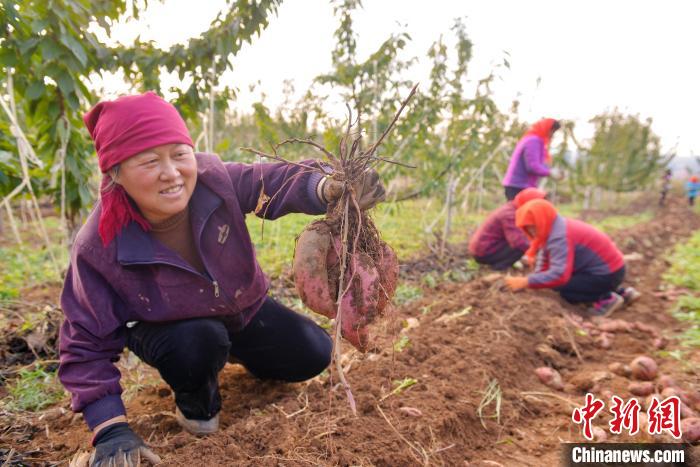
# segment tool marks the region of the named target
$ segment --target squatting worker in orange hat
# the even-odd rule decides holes
[[[549,150],[549,143],[555,131],[560,128],[560,124],[557,120],[550,118],[545,118],[534,123],[521,138],[513,151],[506,174],[502,182],[507,200],[513,200],[518,193],[528,187],[537,187],[540,178],[553,175],[551,165],[552,160]]]
[[[518,207],[530,200],[545,198],[546,193],[536,188],[527,188],[519,193],[513,201],[508,201],[491,213],[471,237],[469,245],[469,252],[478,263],[487,265],[496,270],[505,270],[523,257],[530,244],[528,239],[521,229],[515,225],[515,214]]]
[[[322,214],[342,193],[342,184],[298,164],[271,163],[249,164],[224,162],[216,155],[195,152],[186,124],[174,106],[152,92],[99,103],[83,118],[95,145],[103,178],[100,200],[76,236],[61,298],[65,319],[60,330],[58,378],[71,394],[73,410],[81,412],[93,434],[92,466],[137,465],[141,457],[157,463],[158,458],[128,424],[121,396],[120,373],[115,364],[125,347],[156,369],[173,391],[176,421],[187,431],[201,436],[217,431],[222,404],[217,376],[227,361],[239,362],[258,379],[301,381],[317,376],[331,361],[332,340],[320,326],[268,296],[269,283],[260,266],[244,219],[249,212],[271,220],[289,213]],[[368,172],[356,189],[361,210],[383,200],[384,192],[376,172]]]
[[[564,217],[559,214],[552,204],[545,200],[538,199],[527,202],[516,211],[516,225],[523,230],[530,240],[532,249],[536,255],[535,271],[525,277],[508,277],[505,282],[513,290],[525,288],[551,288],[558,291],[563,298],[571,303],[593,303],[590,312],[601,317],[610,314],[621,306],[638,298],[640,294],[631,287],[620,287],[625,275],[625,264],[622,254],[609,237],[592,226],[581,221]]]

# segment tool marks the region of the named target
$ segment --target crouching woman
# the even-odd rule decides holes
[[[559,292],[564,299],[571,303],[593,303],[589,311],[594,315],[603,316],[609,315],[621,306],[639,297],[639,293],[631,287],[621,287],[625,274],[625,265],[623,255],[609,237],[592,226],[581,221],[564,217],[559,214],[551,203],[545,200],[531,200],[516,210],[516,225],[523,230],[531,242],[530,250],[536,255],[535,271],[525,277],[506,277],[506,284],[513,290],[525,288],[551,288]]]
[[[83,119],[95,144],[103,177],[100,200],[75,239],[61,300],[65,317],[60,334],[59,378],[72,397],[72,409],[82,413],[93,435],[92,465],[137,465],[141,457],[156,463],[159,459],[129,427],[121,396],[120,373],[115,364],[125,346],[158,371],[174,392],[176,421],[186,430],[199,436],[217,431],[221,405],[217,375],[228,360],[235,360],[260,379],[302,381],[318,375],[330,363],[332,343],[326,332],[315,323],[267,296],[269,284],[258,263],[244,217],[250,212],[270,220],[291,213],[324,214],[327,202],[339,197],[338,183],[300,165],[223,163],[216,155],[195,153],[188,131],[176,108],[151,92],[97,104]],[[384,198],[382,188],[375,171],[358,189],[361,208],[367,208]]]
[[[530,246],[529,240],[522,230],[515,225],[515,214],[518,207],[533,199],[542,199],[546,196],[545,192],[536,188],[527,188],[516,195],[514,200],[508,201],[492,212],[471,237],[469,244],[469,252],[477,263],[490,266],[494,270],[505,270],[521,259]]]

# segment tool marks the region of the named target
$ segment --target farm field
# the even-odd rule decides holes
[[[190,466],[435,466],[494,467],[607,466],[609,458],[655,454],[686,456],[673,466],[700,466],[700,200],[700,135],[693,126],[700,103],[698,61],[678,59],[694,54],[697,2],[549,2],[409,2],[397,0],[137,0],[1,0],[0,5],[0,466],[136,467],[142,465]]]
[[[685,249],[669,256],[676,245],[686,245],[696,252],[700,216],[677,201],[670,208],[648,214],[639,223],[610,231],[625,253],[637,257],[628,263],[630,283],[643,293],[642,298],[614,316],[630,325],[628,331],[612,333],[610,349],[601,349],[599,327],[609,319],[583,323],[573,307],[551,293],[509,292],[487,272],[469,268],[462,245],[453,245],[449,257],[440,261],[430,254],[416,255],[401,264],[401,283],[394,312],[385,320],[375,339],[376,349],[362,355],[346,345],[342,363],[358,404],[358,417],[351,414],[343,391],[328,372],[300,385],[259,382],[238,365],[229,363],[220,375],[223,404],[220,433],[201,439],[183,432],[174,421],[172,393],[153,370],[124,354],[121,364],[131,426],[162,456],[166,465],[188,465],[195,461],[210,465],[556,465],[561,442],[582,441],[580,428],[571,422],[571,409],[581,404],[586,391],[610,392],[627,399],[630,380],[609,370],[610,363],[628,363],[640,354],[655,358],[661,373],[671,376],[685,390],[697,393],[700,387],[697,335],[689,334],[682,305],[692,306],[696,283],[684,283],[696,270],[684,270]],[[65,396],[35,412],[11,409],[12,396],[4,394],[1,441],[14,452],[1,451],[10,464],[56,465],[67,461],[80,451],[87,451],[90,436],[80,416],[69,412]],[[26,349],[17,352],[30,333],[7,327],[0,341],[6,379],[17,367],[17,362],[33,360]],[[533,370],[546,364],[559,370],[565,384],[563,391],[554,391],[539,382]],[[43,291],[34,287],[30,300],[51,305],[58,290],[50,286]],[[39,365],[26,364],[24,371],[51,370],[50,361]],[[662,351],[653,347],[655,337],[665,337],[669,343]],[[273,294],[294,295],[279,288],[290,282],[278,280]],[[606,426],[609,414],[599,416],[594,425]],[[51,353],[52,338],[47,340],[43,352]],[[10,309],[21,310],[20,304],[9,304]],[[12,378],[2,387],[6,393]],[[5,366],[14,358],[16,366]]]

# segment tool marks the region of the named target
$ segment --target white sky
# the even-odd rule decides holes
[[[407,73],[407,78],[428,84],[429,61],[426,52],[441,34],[449,39],[454,18],[466,17],[467,32],[474,45],[474,54],[468,75],[475,80],[484,76],[510,52],[511,69],[501,71],[502,79],[494,88],[496,99],[504,111],[515,97],[521,100],[521,118],[531,121],[544,116],[576,120],[578,136],[589,136],[590,126],[585,123],[596,114],[614,108],[654,119],[653,129],[659,134],[666,150],[677,145],[679,157],[700,152],[700,132],[698,126],[700,110],[700,39],[697,22],[700,17],[700,2],[689,0],[570,0],[564,1],[524,0],[364,0],[364,8],[357,11],[354,17],[360,59],[367,57],[393,32],[407,31],[412,37],[404,57],[418,57],[419,63]],[[245,110],[265,92],[265,104],[274,109],[281,101],[283,80],[293,80],[297,93],[302,94],[317,75],[330,71],[334,32],[338,23],[329,0],[286,0],[261,36],[243,48],[234,61],[235,69],[225,76],[225,84],[239,89],[238,106]],[[164,47],[176,42],[183,42],[206,29],[224,4],[224,0],[165,0],[163,4],[154,2],[139,22],[131,21],[114,29],[115,38],[127,43],[140,33],[141,39],[153,39]],[[250,85],[259,81],[255,91],[250,92]],[[334,109],[340,102],[327,102]],[[118,85],[109,85],[118,93]]]

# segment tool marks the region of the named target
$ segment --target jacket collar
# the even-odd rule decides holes
[[[136,222],[132,221],[116,236],[117,261],[122,265],[146,263],[182,261],[174,255],[172,251],[153,239],[151,235],[140,227]],[[222,199],[198,179],[196,186],[188,205],[190,212],[190,220],[197,247],[199,247],[199,240],[207,219],[222,203]]]

